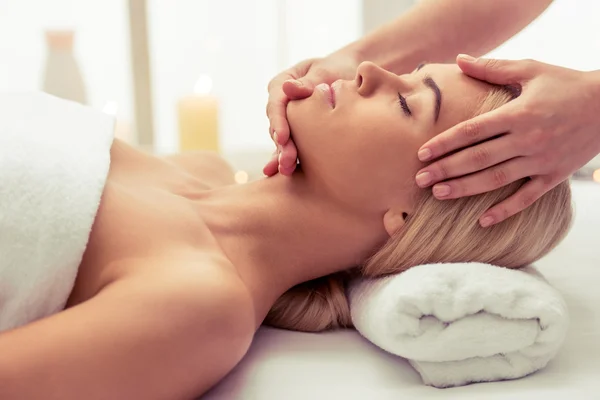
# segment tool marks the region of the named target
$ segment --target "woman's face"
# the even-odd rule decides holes
[[[417,149],[433,136],[470,117],[489,90],[491,86],[464,76],[456,65],[425,65],[410,74],[398,76],[367,61],[358,66],[356,78],[349,81],[339,80],[330,85],[319,84],[309,98],[289,102],[287,112],[293,138],[298,150],[299,160],[306,177],[316,183],[320,190],[324,190],[346,204],[368,211],[385,212],[392,207],[403,207],[410,213],[417,188],[413,177],[423,165],[417,158]]]

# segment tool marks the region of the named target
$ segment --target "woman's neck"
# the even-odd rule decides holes
[[[208,192],[195,199],[200,215],[229,259],[251,291],[257,305],[257,313],[263,317],[278,297],[296,284],[356,266],[366,259],[387,237],[379,215],[359,215],[319,192],[299,171],[289,178],[280,175],[243,185],[231,186]]]

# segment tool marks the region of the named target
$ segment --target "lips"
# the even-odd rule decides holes
[[[332,108],[335,108],[335,92],[333,88],[329,85],[325,83],[321,83],[314,88],[317,89],[323,92],[325,98]]]
[[[336,94],[335,89],[333,85],[331,85],[329,86],[330,96],[330,101],[332,105],[333,108],[335,108],[336,102]]]

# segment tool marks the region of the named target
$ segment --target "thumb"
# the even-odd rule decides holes
[[[474,58],[468,55],[459,54],[456,61],[458,65],[464,73],[474,78],[494,84],[505,85],[515,84],[531,78],[535,75],[535,62],[531,61],[518,61],[478,58]]]
[[[312,95],[314,88],[314,84],[304,77],[294,80],[288,80],[283,83],[283,91],[287,97],[293,100],[302,99],[308,97]]]

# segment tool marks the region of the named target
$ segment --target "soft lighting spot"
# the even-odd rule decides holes
[[[105,113],[109,115],[115,116],[117,114],[118,108],[118,103],[115,101],[108,101],[104,106],[102,110]]]
[[[600,183],[600,169],[598,169],[594,171],[593,176],[593,180],[596,182]]]
[[[211,89],[212,89],[212,79],[207,75],[201,75],[197,81],[194,88],[194,92],[195,94],[204,95],[209,94]]]
[[[245,171],[237,171],[235,174],[234,178],[237,183],[239,184],[243,184],[248,182],[248,177],[249,179],[248,173]]]

